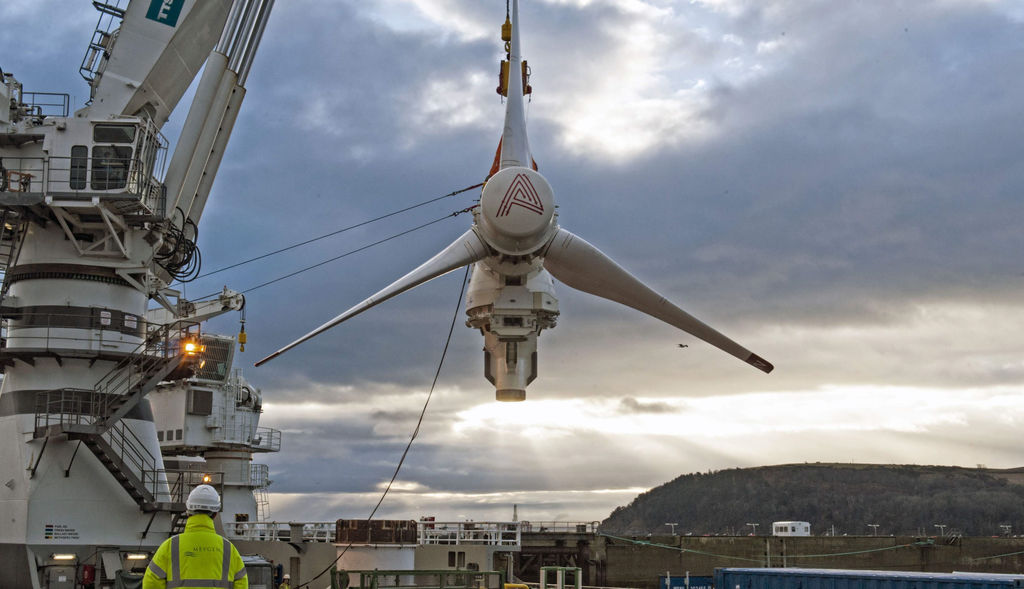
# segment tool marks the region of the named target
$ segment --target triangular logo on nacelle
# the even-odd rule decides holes
[[[507,216],[510,212],[513,206],[518,206],[538,214],[543,215],[544,211],[544,206],[536,190],[528,176],[525,174],[517,174],[507,190],[499,206],[495,217]]]

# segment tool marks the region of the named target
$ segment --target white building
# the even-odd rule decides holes
[[[778,521],[772,523],[772,535],[782,537],[789,537],[810,536],[810,523],[802,521]]]

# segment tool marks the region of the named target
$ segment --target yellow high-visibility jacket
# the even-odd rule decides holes
[[[188,517],[184,533],[173,536],[161,544],[147,568],[143,581],[143,589],[173,589],[181,587],[208,589],[248,589],[248,580],[242,559],[234,546],[215,532],[212,518],[204,514],[197,514]]]

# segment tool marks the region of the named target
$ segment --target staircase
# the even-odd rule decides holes
[[[144,449],[141,443],[124,423],[119,422],[111,429],[106,437],[89,433],[68,433],[68,440],[81,439],[84,444],[100,461],[138,505],[146,512],[162,510],[176,511],[176,509],[165,509],[156,500],[155,493],[151,491],[146,482],[138,477],[135,472],[143,473],[143,478],[147,478],[146,473],[157,472],[155,460]]]
[[[158,460],[122,419],[161,381],[188,376],[192,373],[191,357],[182,350],[181,345],[188,332],[176,323],[152,331],[145,341],[98,382],[92,390],[74,389],[59,389],[38,393],[37,398],[34,438],[66,436],[68,440],[80,440],[99,460],[144,512],[166,511],[178,513],[184,512],[184,498],[191,487],[204,481],[194,480],[196,474],[158,469]]]

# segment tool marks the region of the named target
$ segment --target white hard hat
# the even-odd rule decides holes
[[[283,580],[290,580],[290,575],[286,573],[283,577]]]
[[[214,512],[215,513],[220,511],[220,497],[216,490],[211,486],[206,484],[202,484],[193,489],[186,500],[186,508],[189,512],[202,511]]]

